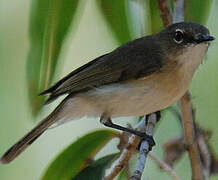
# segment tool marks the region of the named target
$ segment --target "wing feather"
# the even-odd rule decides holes
[[[147,76],[160,69],[162,65],[162,58],[161,58],[163,54],[160,48],[152,47],[151,48],[149,39],[152,40],[153,36],[149,36],[142,38],[138,39],[124,45],[117,49],[94,60],[75,70],[58,82],[53,86],[40,94],[42,95],[50,93],[50,96],[46,102],[49,103],[61,95],[66,94],[78,93],[84,91],[100,86],[108,84],[131,79],[135,79]],[[156,44],[152,42],[153,46]],[[160,47],[158,44],[155,46]]]

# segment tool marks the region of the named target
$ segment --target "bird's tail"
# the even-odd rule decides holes
[[[12,161],[13,160],[20,154],[31,144],[51,125],[52,119],[51,119],[48,117],[42,121],[33,129],[20,140],[15,144],[1,157],[0,161],[2,164],[6,164]]]
[[[43,120],[34,128],[9,149],[1,158],[0,161],[2,164],[6,164],[11,162],[13,160],[19,155],[31,144],[41,135],[53,124],[59,119],[58,115],[62,108],[65,102],[65,99],[50,115]]]

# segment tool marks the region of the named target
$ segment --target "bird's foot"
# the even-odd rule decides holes
[[[141,133],[145,136],[141,136],[140,135],[141,139],[138,145],[137,150],[140,150],[141,144],[143,141],[147,141],[149,146],[149,151],[151,151],[154,145],[155,147],[156,144],[154,140],[153,136],[148,135],[145,133]]]

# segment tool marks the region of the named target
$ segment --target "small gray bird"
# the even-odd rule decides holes
[[[18,156],[22,152],[46,130],[51,126],[61,124],[67,121],[81,118],[85,116],[92,117],[100,117],[100,122],[107,126],[126,131],[131,132],[137,135],[143,135],[136,131],[128,129],[112,123],[111,118],[126,116],[140,116],[161,110],[169,106],[181,98],[187,90],[192,79],[194,73],[198,67],[202,62],[210,43],[215,38],[209,35],[209,30],[205,27],[199,24],[191,22],[181,22],[169,26],[165,29],[158,33],[140,38],[127,43],[107,54],[103,55],[75,70],[47,90],[39,95],[51,94],[46,103],[46,105],[62,95],[69,94],[56,108],[50,115],[43,120],[31,131],[7,151],[1,159],[1,163],[8,163]]]

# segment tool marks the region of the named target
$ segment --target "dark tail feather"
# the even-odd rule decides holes
[[[59,119],[58,116],[58,115],[61,111],[63,108],[63,106],[68,99],[70,95],[68,95],[55,109],[50,115],[43,120],[33,129],[27,134],[19,141],[8,150],[0,159],[0,161],[2,164],[6,164],[12,161],[13,160],[20,154],[31,144],[42,134],[43,134],[45,130],[46,130]]]
[[[50,115],[45,119],[42,121],[33,129],[19,141],[15,144],[1,157],[0,161],[2,164],[6,164],[12,161],[13,160],[20,154],[31,144],[42,134],[43,134],[46,129],[55,122],[55,118]]]

